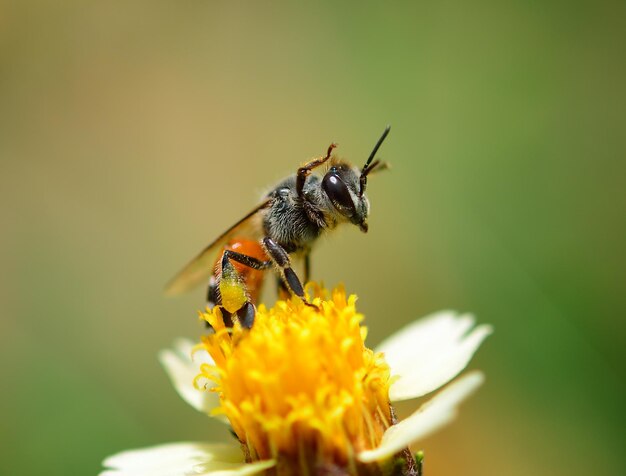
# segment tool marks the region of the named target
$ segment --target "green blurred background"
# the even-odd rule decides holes
[[[197,337],[196,310],[202,306],[204,289],[177,300],[162,298],[162,286],[184,262],[255,203],[262,191],[337,140],[342,156],[362,163],[387,122],[394,127],[380,154],[394,169],[371,180],[372,215],[367,236],[349,227],[321,242],[314,252],[314,277],[358,293],[369,326],[371,345],[412,319],[446,307],[473,312],[496,329],[470,366],[485,370],[488,382],[463,409],[456,423],[418,445],[426,451],[427,475],[546,475],[625,474],[626,274],[625,268],[626,82],[624,2],[320,2],[315,6],[282,2],[140,1],[68,1],[4,2],[0,4],[0,170],[2,227],[0,256],[2,403],[0,474],[95,475],[103,457],[120,450],[171,441],[225,439],[227,432],[186,406],[174,393],[155,357],[178,336]]]

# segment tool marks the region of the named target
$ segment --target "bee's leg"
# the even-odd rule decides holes
[[[221,266],[221,278],[219,282],[220,305],[224,311],[228,312],[232,328],[232,315],[236,313],[240,319],[242,326],[250,328],[254,320],[255,311],[254,306],[248,299],[245,287],[245,283],[241,280],[232,262],[231,261],[237,262],[254,269],[261,270],[267,269],[272,265],[272,261],[262,261],[250,256],[230,250],[225,250],[222,257]]]
[[[262,261],[254,257],[250,256],[228,249],[224,251],[221,264],[222,268],[222,277],[224,274],[224,268],[231,269],[236,273],[234,266],[230,262],[231,260],[256,270],[265,270],[272,266],[272,260]]]
[[[221,300],[219,294],[219,281],[215,275],[212,275],[209,282],[207,293],[207,306],[210,310],[216,305],[221,304]]]
[[[232,328],[234,325],[233,319],[232,317],[234,314],[228,311],[220,305],[220,309],[224,326],[228,328]],[[213,327],[211,325],[207,323],[209,327]]]
[[[212,309],[216,306],[220,307],[223,321],[226,327],[233,327],[232,313],[228,311],[223,307],[219,289],[220,285],[220,281],[216,275],[212,275],[209,282],[207,297],[207,308]],[[205,326],[209,329],[213,329],[212,325],[207,321],[205,321]]]
[[[330,158],[332,150],[338,145],[333,142],[328,148],[326,156],[312,160],[307,163],[303,166],[298,169],[297,173],[296,188],[298,196],[301,197],[303,196],[303,190],[306,178],[310,174],[313,169],[323,164]]]
[[[289,298],[290,294],[290,290],[289,289],[285,283],[282,277],[282,275],[277,275],[277,277],[276,281],[278,298],[281,300],[285,300]]]
[[[237,312],[238,319],[243,328],[251,329],[254,322],[256,312],[255,307],[250,301],[247,301]],[[231,328],[232,326],[232,317],[231,319]]]
[[[303,286],[292,267],[288,254],[285,249],[269,237],[265,237],[262,241],[262,243],[266,252],[273,262],[280,268],[283,282],[289,289],[294,294],[300,298],[306,305],[318,308],[307,301]]]
[[[308,251],[304,256],[304,282],[305,284],[309,282],[310,278],[311,263],[310,260],[310,254]]]

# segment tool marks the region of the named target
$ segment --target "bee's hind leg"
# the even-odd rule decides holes
[[[219,284],[216,276],[212,275],[210,279],[207,291],[207,306],[210,310],[221,302],[219,294]]]
[[[307,301],[303,286],[300,280],[291,266],[290,258],[284,248],[269,237],[265,237],[262,241],[263,246],[266,252],[274,264],[275,264],[280,268],[282,281],[291,292],[297,296],[307,305],[316,308],[318,307]]]
[[[250,329],[253,325],[256,313],[256,309],[253,303],[248,300],[237,312],[238,319],[242,327]],[[232,317],[231,320],[232,323]]]
[[[224,313],[225,325],[232,328],[232,315],[236,314],[242,327],[251,328],[254,321],[256,311],[253,303],[249,301],[245,285],[231,261],[236,262],[257,270],[263,270],[268,268],[272,265],[272,261],[262,261],[250,256],[231,250],[225,250],[221,262],[221,278],[219,282],[220,305],[223,310],[227,312],[230,325],[226,323],[226,313]]]
[[[207,308],[212,309],[216,306],[220,308],[221,313],[224,324],[227,327],[233,327],[232,313],[223,308],[219,288],[220,280],[214,275],[210,279],[207,294]],[[212,330],[213,326],[207,321],[205,321],[205,327]]]

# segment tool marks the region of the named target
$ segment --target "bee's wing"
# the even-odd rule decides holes
[[[170,295],[177,295],[190,290],[199,284],[207,281],[213,270],[216,252],[220,249],[230,240],[238,235],[250,239],[261,238],[262,226],[260,222],[262,216],[258,213],[270,206],[272,202],[272,198],[268,198],[222,234],[204,249],[194,258],[178,273],[174,277],[165,287],[165,294]]]

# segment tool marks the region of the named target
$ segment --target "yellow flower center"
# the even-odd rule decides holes
[[[218,308],[201,315],[214,328],[215,333],[204,337],[200,346],[209,352],[216,365],[203,365],[195,383],[201,389],[209,378],[217,384],[212,390],[219,394],[221,405],[216,411],[225,414],[245,450],[249,461],[273,458],[285,465],[297,465],[301,468],[312,468],[321,464],[349,468],[356,465],[356,452],[376,447],[392,421],[388,395],[390,373],[382,355],[365,347],[366,328],[360,325],[364,317],[356,311],[354,294],[347,298],[343,289],[335,289],[329,299],[327,291],[311,285],[309,289],[315,297],[312,301],[319,309],[304,305],[299,299],[279,301],[271,310],[259,305],[252,330],[247,330],[237,324],[231,329],[225,328]]]

